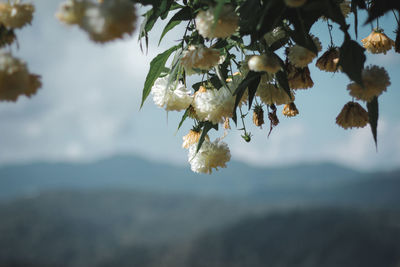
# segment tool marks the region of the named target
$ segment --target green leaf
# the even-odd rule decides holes
[[[218,130],[218,124],[214,124],[211,122],[207,122],[209,121],[205,122],[204,121],[204,126],[202,130],[202,131],[197,147],[196,154],[199,151],[203,143],[208,132],[213,128],[216,130]]]
[[[292,97],[288,81],[287,74],[285,71],[278,71],[275,76],[278,82],[279,86],[280,87],[287,93],[291,100],[292,98]]]
[[[369,23],[382,16],[387,12],[392,10],[394,9],[399,11],[400,13],[400,1],[398,0],[372,0],[371,3],[369,10],[369,16],[365,24]]]
[[[151,61],[150,65],[150,69],[146,77],[142,95],[142,100],[140,108],[143,106],[144,102],[150,93],[151,89],[154,84],[155,80],[158,78],[161,73],[165,68],[165,64],[172,52],[173,52],[179,48],[181,46],[176,46],[172,47],[169,49],[158,55]]]
[[[237,123],[237,117],[236,110],[238,105],[241,100],[244,93],[247,88],[251,89],[252,91],[256,90],[259,84],[261,77],[262,73],[260,72],[256,72],[250,71],[247,75],[241,82],[236,89],[233,95],[236,95],[235,103],[233,112],[233,116],[232,118],[236,125]],[[251,104],[249,100],[249,107],[251,107]],[[254,94],[251,100],[252,101],[254,97]],[[249,99],[250,97],[250,91],[249,93]]]
[[[188,107],[182,117],[177,129],[177,131],[180,129],[183,124],[183,123],[189,115],[190,110],[190,106],[189,109]]]
[[[379,112],[378,97],[374,97],[371,101],[367,103],[367,107],[368,111],[369,122],[373,136],[375,143],[377,149],[377,128],[378,124]]]
[[[182,20],[190,20],[191,18],[191,11],[190,7],[184,7],[173,16],[167,24],[164,29],[161,35],[158,45],[160,45],[161,41],[166,34],[167,33],[176,26],[180,24]]]
[[[364,64],[366,60],[366,57],[364,53],[365,49],[362,47],[355,41],[346,38],[344,42],[340,48],[340,53],[339,64],[350,79],[354,81],[363,87],[362,76],[362,71],[364,68]]]

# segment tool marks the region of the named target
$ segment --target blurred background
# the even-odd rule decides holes
[[[234,126],[225,139],[231,148],[232,158],[227,167],[207,176],[190,172],[186,151],[181,148],[182,137],[193,126],[188,122],[176,133],[181,114],[165,111],[156,107],[150,98],[139,111],[141,92],[151,59],[182,37],[182,28],[176,28],[157,46],[165,21],[159,24],[151,34],[148,54],[140,52],[137,35],[104,45],[93,44],[84,32],[75,27],[66,27],[53,16],[62,1],[35,1],[36,11],[32,25],[17,32],[19,47],[10,48],[14,55],[26,61],[31,72],[42,75],[43,86],[33,98],[21,97],[17,103],[0,102],[0,266],[99,266],[182,267],[335,266],[400,266],[400,112],[398,108],[400,56],[391,51],[386,55],[368,55],[367,63],[382,66],[388,71],[392,84],[380,98],[380,111],[377,152],[369,127],[355,130],[344,130],[335,124],[335,118],[345,103],[351,100],[345,89],[350,80],[342,73],[323,73],[311,65],[311,75],[315,84],[313,88],[298,93],[295,99],[301,115],[288,119],[280,116],[281,123],[267,139],[268,129],[249,129],[254,135],[251,143],[245,143]],[[320,22],[311,29],[326,49],[330,43],[326,23]],[[394,38],[395,22],[391,14],[379,21],[387,36]],[[370,34],[371,27],[367,25],[359,28],[358,41]],[[335,30],[334,41],[340,45],[344,36]]]

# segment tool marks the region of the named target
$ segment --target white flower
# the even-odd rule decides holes
[[[232,117],[232,114],[234,106],[235,98],[229,90],[223,87],[218,90],[216,89],[207,90],[204,92],[200,92],[200,91],[195,94],[193,105],[197,116],[201,121],[210,121],[215,124],[218,123],[223,122],[226,117]]]
[[[214,8],[210,8],[206,11],[200,11],[197,15],[195,19],[197,29],[200,35],[201,35],[205,38],[226,38],[230,36],[235,32],[238,27],[238,23],[239,17],[234,11],[232,7],[228,5],[224,5],[222,9],[218,19],[214,26]]]
[[[0,101],[16,101],[20,95],[25,95],[29,97],[34,94],[35,94],[39,87],[41,87],[40,76],[34,74],[30,74],[27,68],[26,63],[18,59],[13,57],[10,53],[0,53]]]
[[[262,72],[263,71],[268,72],[273,74],[279,71],[281,68],[280,62],[274,54],[270,55],[262,54],[264,55],[256,55],[251,57],[248,62],[248,66],[250,70],[258,72]]]
[[[288,60],[295,66],[298,67],[304,67],[311,63],[312,61],[317,55],[313,52],[299,45],[295,45],[289,48]],[[316,46],[318,51],[322,51],[322,47],[320,42],[318,38],[311,35],[311,36]]]
[[[191,166],[191,171],[198,173],[206,173],[211,174],[214,167],[217,171],[219,167],[226,168],[226,163],[230,160],[231,156],[229,148],[226,143],[217,139],[213,142],[206,140],[204,141],[199,151],[196,153],[197,148],[197,144],[190,145],[188,156],[188,160]]]
[[[270,46],[277,41],[278,41],[286,37],[286,31],[280,27],[276,27],[271,31],[265,34],[264,37],[265,40],[268,46]]]
[[[33,17],[34,7],[32,4],[20,4],[19,1],[12,4],[6,3],[0,3],[0,23],[7,27],[12,28],[21,28],[27,24],[31,23]]]
[[[193,96],[190,95],[190,91],[186,89],[182,82],[179,81],[171,82],[168,87],[169,76],[165,76],[165,77],[157,79],[154,84],[151,90],[151,95],[152,93],[153,100],[157,106],[164,108],[168,111],[172,111],[174,110],[178,111],[187,109],[193,100]]]
[[[353,82],[347,86],[347,90],[349,90],[350,95],[360,100],[366,101],[368,102],[372,100],[375,96],[379,96],[383,91],[386,91],[387,87],[390,86],[390,79],[385,69],[381,67],[375,65],[371,65],[366,67],[362,72],[362,80],[365,87],[363,88],[358,84]]]
[[[90,5],[85,8],[85,13],[83,19],[81,20],[80,27],[86,31],[87,31],[90,37],[93,41],[102,43],[120,38],[123,38],[124,34],[131,35],[135,29],[135,24],[137,17],[136,17],[134,4],[128,0],[107,0],[103,2],[95,5]]]
[[[289,7],[294,7],[292,8],[299,7],[305,4],[306,0],[284,0],[285,4]]]
[[[215,66],[219,64],[220,58],[220,54],[218,50],[205,47],[201,47],[189,46],[187,50],[183,52],[181,63],[185,69],[187,75],[190,75],[196,73],[193,69],[208,70]]]

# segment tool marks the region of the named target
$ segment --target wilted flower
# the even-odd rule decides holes
[[[29,97],[37,92],[37,91],[41,86],[40,76],[34,74],[30,74],[27,68],[26,63],[18,59],[13,57],[10,53],[0,53],[0,101],[16,101],[20,95],[25,95]]]
[[[358,84],[354,82],[347,86],[347,90],[349,90],[350,95],[360,100],[363,100],[368,102],[372,100],[375,96],[379,96],[383,91],[386,91],[387,87],[391,84],[390,79],[386,71],[383,67],[379,67],[375,65],[371,65],[366,67],[362,72],[362,80],[364,84],[364,88]]]
[[[205,140],[202,145],[199,151],[196,154],[197,148],[196,143],[189,147],[188,160],[191,166],[191,171],[198,173],[206,173],[211,174],[214,167],[217,171],[219,167],[226,168],[226,163],[230,160],[231,156],[229,148],[226,143],[217,139],[213,142],[208,141],[210,140]]]
[[[182,147],[187,149],[191,146],[197,144],[201,136],[201,131],[199,131],[195,129],[191,130],[190,130],[188,134],[183,137],[183,142]],[[206,135],[205,140],[209,141],[209,139],[208,135]]]
[[[261,55],[256,55],[251,57],[248,62],[248,66],[250,70],[258,72],[264,71],[273,74],[277,72],[281,69],[281,66],[279,61],[276,55],[272,54],[270,55],[265,54]]]
[[[205,38],[226,38],[230,36],[235,32],[238,27],[239,16],[235,13],[232,7],[228,5],[223,6],[218,19],[215,24],[214,13],[214,8],[210,8],[206,11],[201,10],[197,15],[195,19],[197,29],[200,35],[201,35]]]
[[[94,5],[92,2],[87,1],[71,0],[67,0],[67,1],[61,4],[59,9],[57,13],[55,15],[59,20],[65,23],[70,25],[77,24],[81,24],[87,8]]]
[[[284,107],[282,113],[284,115],[287,117],[293,117],[299,114],[299,112],[295,104],[292,101],[292,103],[284,105]]]
[[[351,1],[347,0],[345,0],[341,3],[340,4],[340,8],[342,13],[345,18],[347,18],[351,11]]]
[[[193,96],[190,95],[190,91],[184,86],[182,82],[178,81],[169,81],[169,75],[164,77],[163,77],[156,80],[151,90],[151,93],[153,97],[153,100],[157,106],[164,108],[168,111],[172,111],[174,110],[178,111],[187,109],[193,100]]]
[[[356,128],[361,128],[366,126],[368,122],[368,114],[366,110],[359,104],[351,101],[346,104],[343,108],[340,113],[336,118],[336,123],[343,128],[346,129],[355,127]]]
[[[288,60],[295,66],[298,67],[305,67],[310,63],[311,63],[313,59],[317,56],[314,52],[311,51],[306,48],[299,45],[295,45],[289,48]],[[311,35],[311,36],[318,51],[322,51],[322,47],[320,42],[318,38]]]
[[[336,72],[338,68],[339,56],[339,49],[336,47],[331,47],[317,60],[316,65],[319,69],[324,71],[331,72]]]
[[[379,29],[375,29],[369,36],[361,40],[361,43],[362,41],[364,47],[370,52],[374,54],[379,53],[384,53],[384,54],[394,46],[394,41],[389,38],[388,36],[383,33],[383,30]]]
[[[13,29],[8,29],[5,27],[1,25],[0,26],[0,47],[3,47],[7,45],[11,45],[16,39],[16,36]]]
[[[217,65],[220,59],[220,54],[218,50],[205,47],[201,46],[202,47],[189,46],[187,50],[183,52],[181,63],[185,69],[187,76],[195,73],[196,72],[192,69],[208,70]]]
[[[287,34],[285,30],[281,27],[277,27],[275,28],[269,32],[264,35],[264,38],[268,46],[270,46],[274,43],[282,39],[286,38]]]
[[[20,4],[19,1],[12,4],[8,3],[0,3],[0,23],[7,27],[12,28],[21,28],[27,24],[31,23],[33,17],[34,7],[32,4]]]
[[[288,79],[289,87],[294,90],[299,89],[305,89],[313,87],[314,84],[311,78],[309,69],[308,67],[302,68],[297,68],[290,64],[287,64]]]
[[[260,97],[261,101],[266,104],[271,105],[273,104],[278,105],[287,104],[293,101],[294,101],[295,97],[293,93],[291,91],[290,93],[292,98],[290,98],[288,94],[281,88],[271,83],[267,82],[265,83],[261,82],[258,87],[257,90],[256,95]]]
[[[284,0],[285,4],[289,7],[299,7],[305,4],[306,0]]]
[[[194,98],[193,106],[196,112],[198,119],[202,121],[209,121],[215,124],[218,123],[223,122],[225,118],[232,117],[233,107],[234,109],[235,98],[229,90],[222,86],[219,90],[213,89],[202,91],[197,91]]]
[[[253,123],[257,126],[261,127],[264,123],[264,113],[263,109],[261,105],[256,105],[253,111]]]
[[[135,29],[136,25],[135,25],[137,18],[134,4],[128,0],[106,0],[99,4],[90,6],[85,9],[85,15],[80,25],[82,29],[88,32],[89,36],[93,41],[102,43],[114,40],[119,38],[123,38],[124,34],[132,35]]]

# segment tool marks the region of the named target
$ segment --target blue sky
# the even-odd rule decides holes
[[[75,27],[64,26],[53,15],[62,1],[35,1],[37,11],[32,25],[17,32],[20,48],[12,47],[13,54],[27,61],[30,71],[42,75],[43,87],[31,100],[23,97],[16,103],[0,102],[0,164],[37,161],[89,161],[118,154],[133,154],[157,161],[163,161],[188,167],[186,151],[181,148],[182,137],[190,127],[189,122],[175,135],[181,113],[171,112],[167,115],[165,111],[156,107],[149,98],[143,109],[139,111],[141,92],[151,59],[156,55],[172,45],[174,41],[180,38],[181,30],[172,31],[158,48],[157,44],[163,23],[150,36],[150,47],[147,55],[141,53],[136,36],[104,45],[98,45],[91,42],[84,32]],[[267,140],[267,126],[262,131],[253,127],[249,130],[254,134],[253,141],[247,144],[241,139],[239,131],[231,130],[226,138],[232,153],[232,160],[242,161],[258,166],[274,166],[308,162],[331,161],[358,169],[392,169],[400,166],[400,113],[397,102],[400,98],[399,84],[400,56],[392,51],[385,55],[368,55],[367,64],[375,64],[385,67],[390,76],[392,84],[380,98],[379,147],[377,154],[369,128],[353,130],[344,130],[335,124],[335,119],[344,104],[351,100],[345,89],[350,80],[342,73],[324,73],[311,66],[311,74],[315,84],[313,88],[296,93],[296,104],[301,114],[293,119],[280,116],[281,123]],[[329,41],[325,22],[312,27],[312,32],[321,38],[323,50],[327,48]],[[394,39],[394,17],[390,14],[380,20],[380,24],[388,35]],[[367,36],[372,28],[368,25],[359,29],[358,41]],[[334,38],[339,45],[342,37],[339,32]],[[224,133],[220,132],[211,136],[218,137]]]

